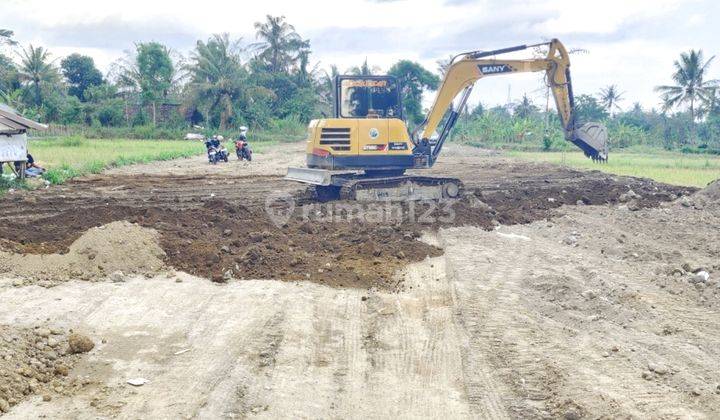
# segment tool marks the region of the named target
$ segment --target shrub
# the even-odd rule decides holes
[[[59,141],[59,145],[65,147],[80,147],[88,144],[87,140],[79,136],[72,136],[70,137],[63,138]]]

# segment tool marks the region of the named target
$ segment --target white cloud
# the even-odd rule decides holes
[[[326,68],[335,63],[342,71],[365,60],[386,69],[401,57],[417,60],[431,70],[436,71],[436,60],[469,49],[490,49],[559,36],[569,47],[584,47],[590,54],[573,56],[572,70],[576,93],[595,93],[612,82],[627,92],[624,107],[637,100],[646,106],[657,106],[657,96],[652,89],[655,85],[668,83],[672,62],[681,51],[691,48],[704,48],[708,56],[717,53],[716,40],[720,38],[720,30],[708,23],[720,19],[720,6],[711,0],[606,0],[599,2],[568,0],[527,1],[523,0],[400,0],[396,1],[338,0],[295,1],[291,0],[265,0],[261,2],[230,2],[218,0],[185,0],[163,1],[131,0],[116,1],[78,0],[1,0],[3,10],[0,16],[0,27],[15,30],[17,39],[23,44],[32,43],[47,46],[57,58],[75,51],[92,55],[103,71],[136,41],[158,40],[186,54],[197,39],[206,39],[211,33],[226,32],[242,37],[249,43],[254,41],[254,22],[263,20],[266,14],[285,15],[301,35],[310,38],[314,53],[311,59]],[[484,80],[476,88],[470,101],[492,105],[506,102],[510,85],[510,99],[517,100],[526,92],[539,103],[544,101],[539,77],[535,75],[518,75],[513,77]]]

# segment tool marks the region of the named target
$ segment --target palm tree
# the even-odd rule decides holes
[[[34,106],[40,106],[43,101],[43,89],[51,86],[60,80],[58,70],[54,65],[54,60],[50,61],[50,52],[42,47],[35,47],[31,44],[28,49],[22,48],[19,54],[20,58],[20,65],[18,69],[20,79],[28,89],[32,91]]]
[[[241,40],[231,41],[228,34],[215,34],[206,43],[198,40],[195,51],[191,52],[188,70],[191,77],[188,86],[190,102],[194,104],[199,104],[205,108],[205,115],[207,119],[212,113],[219,112],[220,129],[226,129],[230,119],[234,114],[236,104],[243,99],[248,92],[244,83],[246,72],[241,61],[242,49],[239,44]]]
[[[363,76],[372,75],[380,73],[381,69],[377,66],[370,66],[366,57],[364,61],[361,66],[354,66],[347,70],[349,74]]]
[[[134,50],[125,51],[125,55],[113,63],[111,70],[111,78],[115,80],[121,94],[124,98],[126,107],[128,107],[128,97],[139,97],[142,103],[149,103],[151,107],[153,126],[157,121],[157,104],[174,94],[179,94],[178,90],[186,76],[181,70],[185,64],[182,55],[164,45],[153,42],[148,43],[137,43]],[[128,112],[126,108],[126,118]]]
[[[6,44],[9,45],[15,45],[17,42],[12,39],[14,32],[10,30],[4,29],[0,29],[0,45]]]
[[[707,105],[712,101],[717,85],[717,80],[705,80],[708,68],[714,56],[705,61],[702,50],[692,50],[680,54],[680,59],[674,62],[675,73],[671,76],[676,85],[668,85],[658,86],[654,89],[662,94],[663,112],[688,103],[691,119],[694,123],[698,113],[697,106]]]
[[[267,63],[271,72],[287,71],[292,64],[298,59],[301,52],[309,47],[309,42],[302,39],[295,30],[294,26],[286,22],[284,16],[274,17],[268,14],[265,22],[256,22],[254,26],[256,30],[256,38],[261,41],[251,45],[251,47],[259,51],[259,57]]]
[[[527,95],[528,94],[524,94],[521,101],[515,105],[514,110],[513,108],[514,115],[520,118],[524,119],[528,118],[537,112],[538,112],[538,108],[535,106]]]
[[[618,103],[623,100],[622,95],[626,92],[620,92],[617,86],[613,84],[601,89],[599,95],[601,103],[611,116],[614,110],[621,110]]]
[[[437,67],[439,74],[440,72],[441,77],[444,77],[453,60],[454,56],[450,54],[446,59],[442,59],[436,60]]]

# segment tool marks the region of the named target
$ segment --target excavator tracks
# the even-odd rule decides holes
[[[396,177],[364,178],[360,177],[349,179],[340,187],[339,195],[342,200],[369,201],[408,201],[431,200],[452,199],[461,197],[463,192],[463,183],[457,178],[444,178],[417,176],[398,176]]]

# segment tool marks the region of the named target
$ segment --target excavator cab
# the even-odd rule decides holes
[[[402,118],[402,106],[399,86],[395,76],[365,76],[344,75],[335,77],[335,94],[334,113],[335,118],[368,118],[372,119],[385,118]]]

